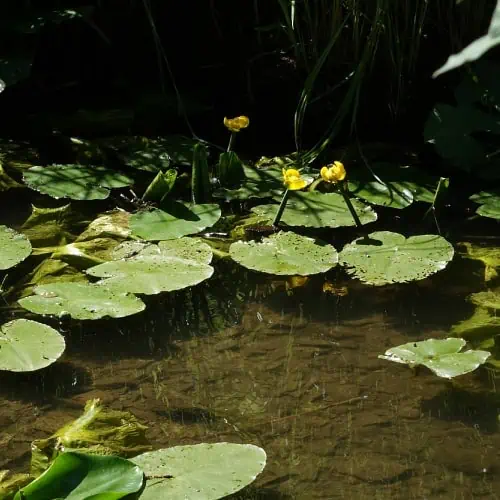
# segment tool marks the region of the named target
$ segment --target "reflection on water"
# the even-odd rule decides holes
[[[412,340],[444,336],[450,325],[470,314],[463,297],[481,288],[479,277],[462,283],[465,262],[457,262],[447,271],[421,283],[395,287],[373,288],[346,281],[349,294],[322,293],[324,277],[310,280],[303,288],[287,289],[283,280],[268,281],[254,274],[233,275],[228,267],[223,280],[167,299],[155,299],[145,313],[119,322],[90,322],[71,326],[67,334],[68,350],[64,360],[37,374],[1,374],[0,379],[0,468],[18,468],[27,463],[30,440],[49,435],[68,420],[77,417],[86,400],[98,397],[115,408],[130,410],[149,426],[149,438],[159,446],[214,441],[250,442],[264,447],[268,455],[268,465],[252,489],[242,498],[278,499],[313,498],[380,499],[497,498],[494,491],[500,491],[500,438],[497,414],[500,402],[487,377],[478,372],[457,379],[453,384],[422,370],[417,372],[376,358],[388,348]]]

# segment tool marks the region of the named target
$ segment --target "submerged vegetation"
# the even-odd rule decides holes
[[[6,131],[0,142],[0,191],[12,202],[31,204],[30,215],[18,217],[15,206],[4,204],[0,228],[0,292],[8,319],[0,325],[0,371],[33,372],[58,362],[66,348],[64,324],[137,316],[171,295],[241,271],[287,277],[289,289],[303,286],[311,274],[324,276],[323,293],[342,294],[335,281],[354,279],[376,290],[388,285],[409,287],[444,270],[458,255],[485,263],[484,290],[467,297],[475,309],[472,317],[452,326],[445,338],[411,342],[387,350],[379,359],[428,368],[437,376],[450,379],[471,372],[484,365],[494,374],[500,367],[498,269],[500,262],[498,246],[478,246],[462,239],[445,213],[453,205],[455,218],[465,219],[474,206],[474,218],[496,228],[500,219],[500,64],[493,58],[477,60],[500,41],[500,0],[494,8],[487,33],[463,48],[464,28],[477,37],[485,22],[454,24],[455,2],[441,0],[431,7],[427,1],[399,2],[292,2],[276,0],[273,25],[261,25],[260,2],[253,2],[258,46],[264,51],[275,35],[273,52],[305,78],[294,113],[288,113],[296,150],[286,155],[277,150],[271,158],[245,149],[245,134],[265,135],[280,128],[283,115],[221,117],[211,111],[210,117],[226,135],[227,147],[216,144],[219,134],[194,134],[185,102],[159,39],[149,1],[143,4],[160,56],[168,70],[182,123],[175,134],[132,132],[130,127],[108,127],[112,133],[72,133],[70,125],[62,132],[46,124],[32,137]],[[0,499],[98,498],[186,498],[195,490],[199,498],[223,498],[250,484],[266,465],[266,454],[260,446],[222,443],[175,447],[153,451],[145,439],[145,427],[129,414],[115,414],[90,401],[82,417],[43,442],[32,442],[31,475],[0,472]],[[433,68],[434,78],[466,64],[459,81],[456,73],[447,85],[454,90],[444,99],[436,97],[421,125],[419,150],[395,154],[393,145],[364,144],[356,132],[365,104],[365,88],[378,71],[387,72],[391,98],[385,102],[395,120],[418,73],[420,52],[434,17],[449,19],[451,46],[457,50],[440,69]],[[1,37],[22,39],[63,23],[82,22],[106,40],[93,18],[94,8],[57,9],[43,14],[30,5],[15,11],[18,23]],[[8,53],[0,55],[0,101],[29,79],[33,59],[18,59]],[[308,117],[323,102],[329,118],[323,129],[310,126]],[[103,433],[87,426],[95,417],[112,426]],[[342,136],[350,137],[344,150],[337,146]],[[54,140],[50,149],[43,143],[47,136]],[[470,0],[464,0],[462,9],[472,9]],[[379,66],[382,52],[389,67]],[[247,73],[249,95],[253,84]],[[285,38],[290,47],[279,48]]]

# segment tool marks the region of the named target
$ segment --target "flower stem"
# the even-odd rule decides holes
[[[280,221],[286,205],[289,195],[289,189],[287,189],[284,194],[282,199],[275,217],[272,223],[273,227],[278,225]]]
[[[358,229],[362,228],[362,224],[354,208],[348,195],[347,184],[347,183],[342,181],[338,185],[340,191],[349,210],[355,222]]]
[[[231,132],[231,133],[227,149],[227,152],[229,152],[231,151],[234,144],[234,141],[236,136],[236,132]]]

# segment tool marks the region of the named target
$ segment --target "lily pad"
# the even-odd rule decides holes
[[[374,204],[384,206],[401,209],[407,207],[415,201],[424,201],[432,204],[438,179],[425,174],[413,166],[378,162],[371,165],[372,170],[381,182],[373,177],[367,169],[356,171],[349,175],[349,188],[352,194]]]
[[[65,342],[63,337],[54,329],[44,324],[29,320],[23,319],[17,319],[4,324],[0,328],[0,370],[4,370],[16,372],[25,372],[38,370],[52,364],[61,356],[65,349]]]
[[[133,234],[143,239],[151,241],[167,240],[179,238],[186,235],[195,234],[215,224],[221,215],[220,207],[216,204],[201,204],[187,205],[177,202],[173,202],[161,209],[157,209],[150,211],[144,211],[133,214],[130,218],[130,227]]]
[[[66,451],[74,451],[96,455],[117,455],[127,458],[152,450],[146,436],[147,427],[139,422],[137,418],[129,412],[112,409],[102,404],[98,398],[86,401],[84,412],[81,416],[65,425],[48,438],[34,440],[32,443],[31,474],[36,477],[46,470],[52,461],[60,454]]]
[[[453,246],[443,237],[436,235],[420,235],[407,238],[400,234],[386,231],[372,233],[366,237],[359,238],[344,247],[339,256],[339,263],[345,265],[349,274],[368,284],[378,286],[393,283],[400,283],[421,280],[445,268],[452,259],[454,254]]]
[[[142,470],[136,465],[128,460],[114,456],[101,456],[72,452],[60,454],[54,461],[46,472],[18,492],[13,500],[65,499],[70,500],[84,500],[92,498],[99,498],[113,500],[117,500],[139,491],[143,484],[144,478]]]
[[[280,232],[258,242],[252,241],[248,242],[240,241],[231,244],[229,251],[232,258],[240,264],[249,269],[276,275],[299,275],[303,276],[325,272],[337,265],[338,255],[334,247],[327,244],[318,242],[310,238],[290,232]]]
[[[479,215],[495,219],[500,219],[500,190],[495,190],[493,191],[484,191],[474,194],[469,199],[481,205],[475,210]]]
[[[47,166],[35,166],[26,171],[23,177],[25,182],[30,188],[57,199],[62,198],[69,198],[77,200],[83,200],[106,199],[110,193],[110,189],[128,186],[134,183],[133,179],[119,172],[101,166],[79,165],[51,165]]]
[[[353,226],[356,224],[344,200],[343,196],[337,193],[301,192],[296,191],[290,194],[287,204],[282,216],[281,221],[290,226],[298,226],[322,228],[323,227],[332,227]],[[362,224],[366,224],[373,222],[377,219],[377,215],[372,208],[357,200],[353,199],[351,202],[359,217]],[[274,218],[278,209],[278,205],[260,205],[252,208],[252,212],[260,216],[265,217],[271,222]]]
[[[209,246],[196,239],[191,240],[186,238],[173,241],[166,245],[157,247],[157,250],[149,246],[134,256],[120,260],[108,262],[91,268],[86,271],[89,275],[102,278],[99,284],[108,287],[114,291],[118,291],[142,294],[157,294],[161,292],[178,290],[196,285],[212,276],[214,269],[208,263],[211,259],[212,253]]]
[[[211,444],[203,443],[198,445],[188,446],[180,446],[148,452],[130,460],[141,467],[146,477],[155,477],[147,480],[145,489],[141,496],[142,500],[183,500],[187,498],[191,500],[214,500],[226,497],[240,490],[254,481],[264,468],[266,464],[266,453],[262,448],[248,444],[218,443]]]
[[[75,319],[87,319],[91,320],[106,317],[118,318],[132,315],[145,310],[145,305],[141,299],[131,294],[117,292],[103,287],[88,283],[70,282],[66,283],[55,283],[39,286],[34,289],[35,295],[19,299],[19,304],[26,309],[37,314],[61,316],[69,316]]]
[[[446,339],[431,339],[419,342],[412,342],[395,347],[386,351],[384,355],[378,355],[379,358],[399,363],[407,364],[411,367],[419,365],[425,366],[438,376],[448,379],[471,372],[486,362],[490,355],[488,351],[471,350],[460,352],[466,344],[465,340],[457,338],[448,338]]]
[[[6,226],[0,225],[0,270],[10,269],[25,259],[31,254],[32,248],[30,242],[26,236],[17,232],[14,230]]]

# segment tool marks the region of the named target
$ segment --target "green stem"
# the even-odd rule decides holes
[[[231,132],[231,133],[227,149],[227,152],[229,152],[231,151],[234,144],[234,141],[236,136],[236,132]]]
[[[362,228],[362,224],[354,208],[348,195],[347,184],[346,182],[342,181],[338,184],[338,186],[340,191],[349,210],[359,230],[360,229]]]
[[[275,217],[272,223],[273,227],[278,225],[280,221],[286,205],[289,195],[289,190],[287,189],[284,194],[282,199]]]

